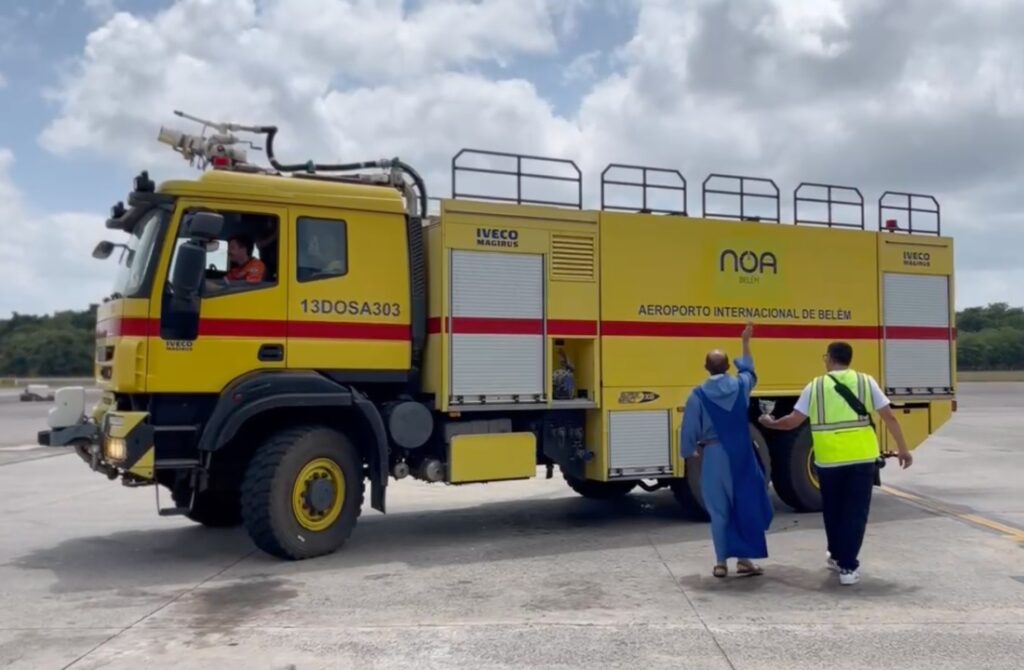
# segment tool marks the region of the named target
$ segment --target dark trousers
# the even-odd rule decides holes
[[[829,552],[842,570],[856,570],[859,566],[858,555],[861,549],[869,515],[874,479],[875,463],[863,463],[836,467],[817,469],[822,494],[823,514]]]

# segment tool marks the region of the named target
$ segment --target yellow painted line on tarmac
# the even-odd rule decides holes
[[[1005,538],[1024,543],[1024,529],[1011,526],[974,513],[966,513],[958,511],[935,499],[912,493],[883,484],[880,489],[887,494],[910,502],[939,515],[958,519],[977,526],[1001,533]]]
[[[1017,528],[974,514],[965,514],[960,517],[965,520],[991,529],[1005,534],[1009,538],[1019,541],[1024,542],[1024,529]]]

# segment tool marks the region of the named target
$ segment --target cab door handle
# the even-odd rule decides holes
[[[279,362],[284,360],[284,346],[281,344],[262,344],[258,351],[258,360],[265,362]]]

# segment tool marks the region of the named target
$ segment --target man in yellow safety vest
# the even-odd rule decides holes
[[[892,412],[889,399],[884,395],[873,377],[850,369],[853,355],[852,347],[846,342],[833,342],[828,347],[824,360],[827,373],[812,380],[804,389],[791,413],[777,420],[766,414],[760,418],[761,425],[774,430],[792,430],[810,418],[814,457],[821,489],[824,522],[829,552],[828,567],[839,573],[841,585],[855,585],[860,580],[858,555],[861,548],[869,514],[872,491],[880,448],[870,413],[877,412],[896,441],[898,460],[903,469],[911,466],[913,459],[898,423]]]

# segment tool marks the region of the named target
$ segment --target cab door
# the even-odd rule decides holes
[[[291,266],[288,277],[288,364],[290,368],[316,369],[330,373],[337,379],[352,381],[400,380],[409,371],[411,354],[410,275],[405,215],[357,210],[295,206],[290,207],[290,231]]]
[[[234,379],[255,370],[284,368],[287,364],[287,233],[288,209],[280,206],[203,199],[199,201],[181,200],[171,227],[171,239],[164,245],[170,248],[170,258],[162,274],[165,286],[173,269],[175,251],[185,241],[181,227],[182,215],[192,208],[218,212],[225,217],[225,225],[216,249],[207,252],[208,280],[202,296],[198,337],[193,341],[163,340],[159,327],[162,299],[152,301],[150,319],[157,327],[150,331],[150,363],[148,371],[154,392],[218,393]],[[263,281],[224,281],[221,276],[228,268],[228,244],[232,237],[247,239],[253,242],[253,257],[264,263]]]

